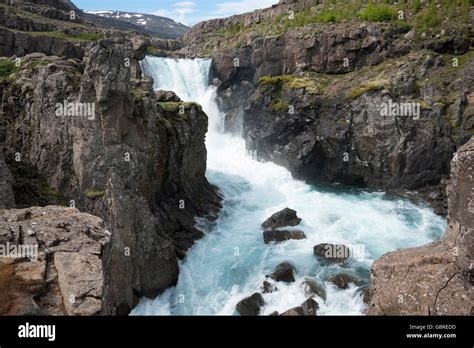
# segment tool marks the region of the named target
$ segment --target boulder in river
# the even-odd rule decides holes
[[[338,263],[343,262],[348,259],[351,255],[350,249],[346,246],[341,244],[333,244],[324,243],[313,246],[314,255],[325,259],[329,261]]]
[[[339,288],[343,289],[347,289],[348,288],[350,283],[354,283],[357,284],[358,280],[354,277],[348,274],[342,273],[329,277],[328,281],[334,284]]]
[[[292,308],[279,315],[284,316],[313,316],[317,315],[317,311],[319,307],[318,303],[314,300],[312,299],[308,299],[299,306],[297,307]]]
[[[301,221],[301,219],[297,217],[297,212],[289,208],[286,208],[272,215],[272,216],[262,223],[262,227],[268,229],[275,229],[280,227],[289,226],[294,226],[298,225]]]
[[[261,308],[265,303],[263,297],[260,293],[255,293],[250,296],[245,298],[239,302],[238,302],[236,306],[236,310],[243,316],[255,316],[259,314]]]
[[[324,282],[314,279],[310,278],[306,278],[303,283],[303,288],[307,296],[312,296],[316,295],[325,301],[327,297],[326,292],[326,287],[324,283]]]
[[[278,290],[273,284],[268,281],[264,281],[262,287],[262,292],[265,293],[270,293]]]
[[[292,231],[286,230],[270,230],[268,231],[264,231],[263,234],[264,244],[268,244],[271,242],[279,243],[287,240],[294,239],[298,240],[307,238],[303,231],[296,230]]]
[[[274,272],[272,273],[271,278],[275,280],[276,281],[291,282],[295,282],[294,273],[295,269],[294,266],[287,262],[283,262],[277,266]]]

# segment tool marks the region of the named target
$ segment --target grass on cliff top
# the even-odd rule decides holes
[[[470,6],[474,4],[474,0],[398,0],[398,2],[391,0],[324,0],[322,5],[313,5],[294,13],[293,16],[282,14],[271,19],[245,26],[242,21],[217,30],[204,33],[201,40],[201,49],[203,54],[210,54],[216,45],[220,48],[235,48],[246,45],[247,40],[255,34],[263,36],[278,36],[290,29],[304,27],[308,35],[326,29],[316,24],[324,24],[358,21],[375,22],[381,22],[408,30],[413,29],[418,33],[430,32],[437,33],[443,30],[453,32],[466,32],[466,28],[471,24],[470,11]]]
[[[24,32],[29,35],[36,36],[43,36],[54,37],[68,40],[74,42],[90,42],[100,40],[104,38],[103,34],[96,33],[82,32],[77,35],[69,35],[61,31],[50,31],[48,32]]]

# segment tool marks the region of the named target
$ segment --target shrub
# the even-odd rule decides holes
[[[17,67],[16,67],[14,62],[10,60],[0,60],[0,79],[7,77],[11,74],[19,70],[18,69]]]

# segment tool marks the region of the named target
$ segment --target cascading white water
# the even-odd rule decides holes
[[[277,283],[278,291],[263,295],[266,303],[261,314],[269,314],[275,311],[281,312],[299,305],[306,299],[302,286],[305,277],[318,278],[324,281],[331,275],[342,272],[354,275],[367,283],[370,264],[383,253],[401,248],[422,245],[440,237],[445,227],[445,221],[434,214],[428,207],[393,198],[384,194],[351,189],[314,187],[293,179],[286,169],[274,164],[255,161],[246,153],[244,140],[221,132],[223,116],[219,111],[215,99],[215,89],[207,84],[211,61],[205,59],[181,60],[147,57],[141,63],[145,74],[154,77],[154,89],[173,91],[185,101],[199,102],[208,116],[210,125],[206,141],[208,151],[207,174],[208,180],[219,187],[225,198],[223,208],[217,221],[211,224],[201,220],[197,225],[207,234],[190,249],[186,258],[180,265],[180,277],[177,285],[155,299],[143,298],[131,314],[138,315],[150,315],[171,314],[176,315],[235,314],[235,305],[239,300],[260,290],[262,283],[278,264],[284,261],[290,261],[296,268],[296,282],[289,284]],[[294,208],[303,220],[298,229],[304,231],[308,238],[301,240],[292,240],[276,245],[264,245],[260,224],[273,213],[286,207]],[[365,308],[359,287],[353,285],[342,291],[326,281],[327,301],[317,298],[320,308],[317,315],[332,314],[362,314]],[[364,246],[364,259],[352,258],[343,265],[320,263],[313,254],[313,246],[324,242]]]

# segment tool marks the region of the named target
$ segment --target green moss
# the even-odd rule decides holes
[[[53,188],[49,186],[47,182],[44,180],[40,180],[38,184],[38,191],[43,195],[48,197],[57,199],[61,200],[63,199],[65,200],[63,196],[60,192]]]
[[[93,199],[99,198],[104,196],[106,192],[106,190],[98,190],[88,189],[84,191],[84,195],[88,198]]]
[[[147,53],[151,55],[159,56],[161,54],[161,50],[157,48],[152,46],[148,46],[147,49]]]
[[[348,99],[355,99],[369,91],[376,91],[389,88],[389,81],[384,79],[376,79],[363,84],[363,85],[356,87],[352,88],[349,92],[347,96]]]
[[[259,79],[259,84],[262,85],[268,85],[277,86],[292,80],[294,76],[288,75],[280,75],[278,76],[273,76],[275,77],[269,76],[264,76]]]
[[[0,80],[2,80],[19,71],[19,68],[16,66],[14,61],[10,60],[0,60]]]
[[[138,88],[130,88],[130,92],[133,98],[134,102],[135,103],[139,102],[149,95],[148,91]]]
[[[289,110],[289,105],[287,102],[277,99],[279,100],[272,101],[270,105],[271,110],[275,111],[276,112],[285,112]]]

